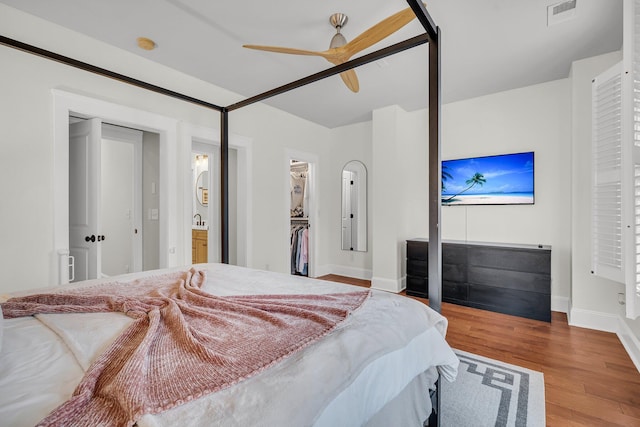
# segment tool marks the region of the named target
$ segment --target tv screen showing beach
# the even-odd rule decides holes
[[[496,205],[519,204],[534,204],[534,153],[530,152],[449,160],[442,161],[442,205]]]

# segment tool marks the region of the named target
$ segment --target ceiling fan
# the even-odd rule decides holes
[[[407,8],[381,21],[365,31],[348,43],[340,31],[347,23],[349,17],[339,12],[330,16],[330,22],[337,32],[332,38],[329,49],[324,51],[314,51],[282,47],[251,45],[242,45],[246,48],[281,53],[299,55],[320,56],[337,66],[347,61],[355,54],[377,43],[400,29],[414,19],[415,15],[411,8]],[[339,74],[345,84],[352,92],[359,92],[359,83],[355,71],[352,69]]]

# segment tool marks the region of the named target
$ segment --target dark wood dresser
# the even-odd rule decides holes
[[[502,244],[449,241],[442,241],[442,300],[446,302],[549,322],[551,318],[551,247],[542,245]],[[407,241],[406,278],[406,294],[428,298],[428,239],[415,238]]]

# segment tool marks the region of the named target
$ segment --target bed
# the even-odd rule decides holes
[[[164,411],[137,417],[130,424],[149,427],[181,425],[264,426],[390,426],[422,425],[432,411],[428,391],[438,377],[453,381],[457,373],[458,359],[445,341],[446,319],[420,302],[398,295],[354,286],[222,264],[201,264],[193,266],[136,273],[112,278],[82,282],[38,291],[62,295],[86,293],[98,288],[101,292],[119,286],[131,286],[194,273],[203,275],[201,289],[205,294],[228,299],[267,295],[285,299],[334,295],[340,298],[356,294],[358,300],[345,317],[315,339],[310,339],[298,348],[213,392],[197,396],[184,396]],[[65,313],[5,318],[13,300],[3,303],[5,315],[0,353],[0,418],[6,426],[31,426],[37,424],[52,411],[67,401],[85,376],[130,328],[135,319],[118,312]],[[168,383],[179,383],[181,377],[176,373]],[[6,296],[20,299],[25,293]],[[129,385],[140,388],[140,384],[134,381]]]

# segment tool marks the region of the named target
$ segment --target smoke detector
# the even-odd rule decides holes
[[[550,26],[564,22],[574,18],[576,13],[576,8],[577,0],[569,0],[551,5],[547,7],[547,26]]]

